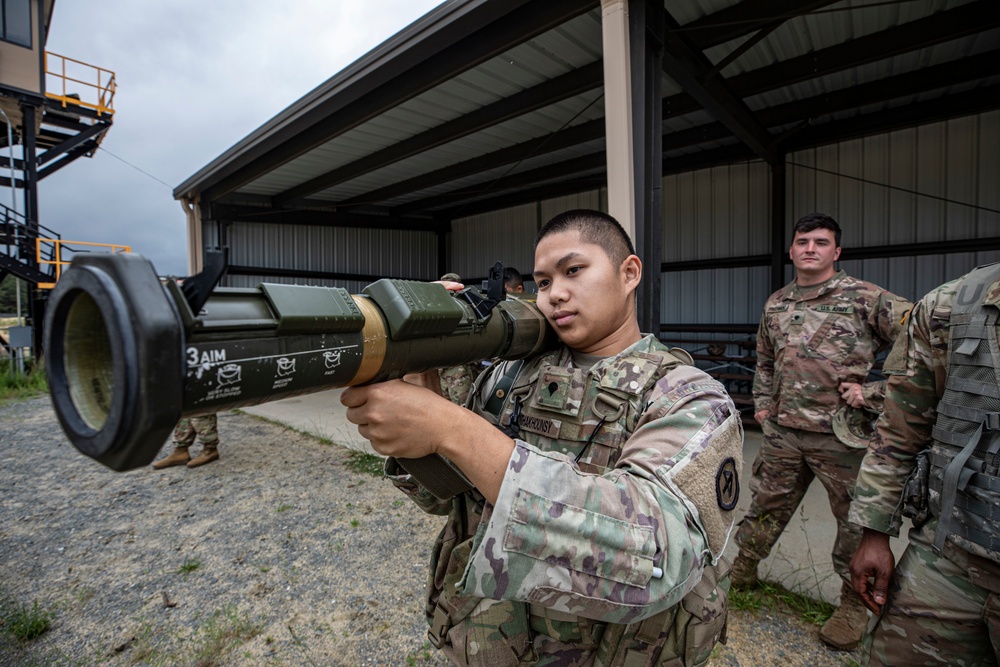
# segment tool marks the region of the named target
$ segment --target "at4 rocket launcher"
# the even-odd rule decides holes
[[[213,267],[182,282],[160,279],[149,261],[136,254],[78,254],[50,296],[45,322],[46,367],[52,400],[62,428],[76,449],[115,470],[124,471],[150,464],[180,417],[210,413],[328,389],[391,380],[413,372],[494,358],[511,359],[530,356],[552,347],[556,338],[541,314],[529,300],[504,300],[501,264],[494,265],[486,291],[468,287],[453,295],[440,284],[382,278],[355,296],[340,288],[270,284],[249,288],[214,288],[224,264],[221,253],[213,257]]]

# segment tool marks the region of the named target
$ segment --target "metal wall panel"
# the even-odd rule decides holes
[[[540,226],[559,213],[575,209],[592,209],[607,212],[607,191],[605,187],[600,189],[541,201]]]
[[[1000,225],[1000,165],[1000,111],[989,112],[802,151],[789,155],[788,182],[790,221],[812,211],[821,211],[837,219],[844,229],[844,247],[937,242],[997,236]]]
[[[606,189],[601,189],[545,200],[537,203],[522,205],[498,211],[471,216],[453,221],[451,239],[451,256],[457,272],[464,277],[484,277],[490,267],[497,261],[517,268],[529,282],[534,260],[533,245],[535,236],[542,225],[558,213],[579,208],[587,208],[607,211],[607,198]]]
[[[483,278],[498,260],[506,266],[513,266],[524,274],[530,274],[533,266],[533,241],[538,229],[538,204],[527,204],[498,211],[457,219],[452,222],[451,245],[452,269],[465,278]]]
[[[769,267],[749,267],[732,269],[708,269],[663,273],[661,283],[661,321],[669,331],[669,324],[740,324],[757,323],[764,302],[769,294]]]
[[[745,162],[678,174],[667,175],[663,180],[663,210],[662,233],[663,261],[667,262],[722,258],[767,253],[770,209],[770,174],[768,166],[761,162]]]
[[[435,279],[437,270],[437,236],[432,232],[329,227],[235,222],[228,230],[229,262],[234,265],[254,266],[324,272],[352,273],[423,280]],[[235,275],[225,284],[235,285]],[[277,278],[269,279],[270,282],[279,282]]]
[[[838,266],[849,274],[874,283],[912,301],[920,298],[943,283],[960,277],[976,266],[1000,261],[1000,251],[986,251],[988,252],[965,253],[848,261],[839,262]]]
[[[664,273],[661,282],[661,322],[666,324],[757,324],[765,300],[770,295],[768,266],[730,269],[706,269]],[[1000,261],[1000,251],[840,261],[836,267],[857,278],[874,283],[912,301],[921,297],[941,284],[959,277],[976,266]],[[789,264],[786,268],[786,279],[789,283],[795,274]]]

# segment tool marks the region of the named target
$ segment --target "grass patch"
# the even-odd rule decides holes
[[[240,614],[235,604],[230,604],[217,611],[199,628],[194,651],[193,662],[198,667],[213,667],[222,663],[223,659],[236,648],[260,634],[264,624],[251,620],[246,614]]]
[[[11,600],[5,600],[0,611],[0,624],[5,634],[19,642],[24,643],[39,637],[50,629],[54,616],[53,612],[41,607],[37,601],[33,602],[31,606]]]
[[[834,605],[793,592],[776,583],[768,582],[759,582],[756,587],[748,589],[731,589],[729,596],[729,609],[739,611],[747,611],[759,613],[761,609],[772,609],[793,615],[810,624],[821,625],[831,616],[835,609]]]
[[[29,399],[46,394],[48,390],[46,375],[42,368],[35,368],[30,361],[26,362],[25,374],[11,374],[11,359],[0,360],[0,402],[5,402]]]
[[[201,566],[201,562],[199,558],[186,558],[176,572],[178,573],[186,575],[198,570]]]
[[[432,656],[430,650],[430,644],[425,642],[420,650],[415,653],[407,655],[406,659],[406,663],[409,667],[413,667],[420,663],[430,661]]]
[[[214,667],[224,664],[243,664],[232,660],[232,655],[241,645],[262,633],[263,623],[251,620],[248,615],[240,614],[235,604],[230,604],[214,612],[201,623],[190,637],[182,637],[174,630],[164,632],[155,628],[145,620],[137,631],[133,641],[115,652],[128,650],[128,664],[141,665],[151,667]]]
[[[289,504],[283,504],[278,506],[276,511],[279,513],[282,513],[290,510],[293,509],[293,506]]]
[[[351,451],[348,456],[345,466],[350,470],[357,473],[370,475],[379,477],[383,476],[384,463],[385,459],[379,456],[359,451]]]

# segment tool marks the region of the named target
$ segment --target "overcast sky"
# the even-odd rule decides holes
[[[370,0],[366,2],[335,0],[297,0],[285,3],[261,0],[109,0],[100,2],[61,0],[57,1],[46,50],[115,71],[117,80],[114,123],[94,158],[82,158],[43,180],[38,188],[41,224],[72,240],[131,245],[133,250],[152,259],[159,274],[183,275],[187,271],[185,218],[179,203],[172,198],[172,189],[297,99],[436,6],[440,0]]]

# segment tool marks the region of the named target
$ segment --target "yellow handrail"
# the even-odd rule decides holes
[[[47,283],[38,283],[37,287],[43,289],[52,289],[60,277],[63,266],[70,264],[70,260],[62,260],[62,250],[64,245],[97,247],[107,248],[110,253],[131,252],[131,247],[126,245],[71,241],[59,239],[37,238],[36,243],[36,260],[39,265],[55,265],[55,282]],[[42,246],[47,243],[52,245],[52,259],[42,259]],[[67,250],[74,251],[72,247]]]
[[[65,109],[70,104],[96,110],[99,115],[114,115],[113,100],[117,85],[114,72],[74,59],[46,51],[45,56],[45,74],[61,81],[61,92],[50,91],[46,80],[46,97],[59,101]],[[79,76],[89,75],[90,80],[85,80],[67,75],[67,62],[76,65],[75,69],[85,72]],[[66,91],[68,81],[81,86],[87,94],[83,97],[79,93]],[[50,69],[50,57],[58,60],[58,69]]]

